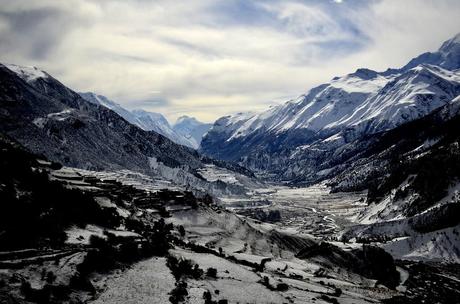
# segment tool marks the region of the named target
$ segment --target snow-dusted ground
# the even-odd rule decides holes
[[[269,290],[257,281],[261,280],[260,275],[252,271],[250,267],[240,265],[210,254],[201,254],[183,250],[175,250],[172,254],[190,259],[197,263],[204,269],[211,267],[216,268],[218,279],[194,280],[190,280],[190,287],[198,289],[197,297],[192,296],[190,303],[203,303],[202,296],[204,291],[209,290],[214,293],[214,299],[226,299],[233,303],[281,303],[286,300],[279,293]],[[219,295],[215,296],[215,290],[219,290]]]
[[[151,258],[133,265],[129,270],[122,272],[116,273],[103,277],[99,277],[95,284],[99,288],[106,289],[100,294],[96,300],[89,303],[101,304],[105,303],[116,304],[160,304],[169,303],[169,292],[174,288],[175,280],[166,264],[166,258]]]
[[[208,208],[186,209],[178,208],[166,222],[181,225],[186,229],[185,241],[207,246],[217,254],[199,253],[178,247],[171,250],[171,254],[192,260],[205,270],[210,267],[217,268],[217,279],[206,277],[200,280],[187,279],[188,297],[186,303],[203,303],[203,292],[210,291],[214,300],[227,299],[231,303],[326,303],[320,296],[333,296],[336,287],[343,292],[338,299],[340,303],[378,303],[405,290],[402,284],[395,292],[375,286],[376,281],[364,278],[341,268],[327,269],[327,276],[315,275],[317,271],[325,266],[318,260],[302,260],[295,257],[296,253],[307,244],[322,239],[333,239],[346,229],[358,224],[362,225],[363,217],[357,216],[369,209],[364,202],[366,193],[331,193],[325,185],[318,185],[304,188],[293,188],[282,186],[273,186],[262,188],[253,187],[250,198],[219,197],[219,204],[230,210]],[[175,282],[163,259],[154,258],[135,264],[128,270],[114,272],[107,277],[99,276],[94,277],[96,287],[102,291],[95,303],[169,303],[169,293],[174,287]],[[450,258],[460,240],[458,236],[459,227],[433,233],[396,239],[381,245],[397,258],[410,259],[441,259]],[[65,168],[55,173],[55,178],[67,180],[70,187],[89,187],[79,178],[85,176],[118,181],[144,190],[155,191],[164,188],[178,189],[163,180],[128,171],[108,172],[95,172]],[[67,231],[69,236],[68,243],[86,244],[91,234],[104,235],[101,228],[88,225],[85,229],[73,227]],[[261,222],[237,213],[257,210],[278,210],[281,216],[280,221],[272,223]],[[231,182],[233,177],[210,166],[201,173],[210,179],[215,178]],[[362,246],[356,243],[332,242],[347,251]],[[268,258],[263,273],[241,263],[258,264]],[[101,207],[114,207],[113,203],[103,198],[96,198]],[[274,290],[279,283],[287,283],[288,289],[284,291]],[[269,279],[271,290],[261,283],[264,277]],[[402,281],[407,280],[407,272],[401,267]],[[458,188],[454,187],[448,194],[455,196]],[[218,255],[220,247],[224,255]],[[401,226],[394,226],[396,232]]]
[[[383,248],[397,258],[415,260],[434,260],[448,262],[446,261],[460,263],[460,253],[459,249],[460,245],[460,225],[457,226],[423,234],[415,234],[411,236],[403,237],[395,239],[387,243],[382,245]]]
[[[14,72],[20,77],[26,81],[28,82],[33,81],[39,78],[47,78],[48,76],[45,72],[35,67],[29,66],[20,66],[13,64],[6,64],[7,68]]]

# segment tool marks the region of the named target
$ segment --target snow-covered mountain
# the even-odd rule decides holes
[[[132,124],[139,126],[139,122],[136,116],[132,113],[118,104],[104,96],[96,94],[92,92],[80,92],[79,95],[88,101],[94,104],[103,106],[115,112]]]
[[[283,180],[308,181],[317,180],[331,173],[333,162],[339,163],[343,152],[341,148],[345,144],[362,137],[388,130],[426,115],[434,110],[447,104],[460,94],[460,66],[458,53],[460,48],[460,40],[458,35],[452,39],[444,43],[438,52],[421,55],[401,69],[390,69],[384,72],[378,72],[366,69],[359,69],[355,72],[341,77],[335,77],[328,83],[318,86],[296,99],[271,108],[261,113],[240,113],[219,118],[203,139],[201,149],[204,153],[221,159],[237,161],[250,168]]]
[[[211,193],[233,193],[244,194],[245,189],[242,184],[228,184],[222,181],[208,180],[198,173],[211,167],[216,171],[224,171],[228,174],[248,174],[248,171],[238,166],[215,161],[201,155],[195,150],[185,146],[176,144],[164,136],[154,131],[147,131],[130,122],[134,118],[117,105],[102,97],[97,97],[96,102],[89,102],[48,74],[35,68],[21,67],[14,65],[5,66],[0,64],[0,134],[4,134],[19,142],[32,152],[67,166],[91,170],[103,170],[108,171],[129,170],[139,172],[199,191],[207,191]],[[123,114],[127,119],[118,114],[114,110]],[[148,120],[138,119],[145,124]]]
[[[158,113],[145,111],[138,109],[131,112],[136,118],[138,123],[136,124],[143,129],[149,131],[154,131],[167,137],[176,143],[190,147],[196,149],[197,147],[192,140],[183,136],[175,131],[171,126],[167,120],[162,114]]]
[[[197,120],[196,118],[187,116],[180,116],[176,122],[173,126],[173,130],[177,133],[188,139],[193,143],[192,147],[197,148],[200,146],[201,141],[203,137],[212,126],[212,124],[208,123],[204,123]]]
[[[139,109],[131,111],[124,108],[120,105],[104,96],[96,94],[92,92],[86,92],[84,93],[79,93],[83,98],[92,103],[103,106],[112,110],[129,122],[147,131],[154,131],[168,138],[178,144],[184,145],[195,149],[198,148],[196,141],[176,132],[170,125],[166,118],[161,113],[150,112]]]

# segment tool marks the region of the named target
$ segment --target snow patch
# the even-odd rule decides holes
[[[35,67],[24,66],[20,66],[13,64],[6,64],[6,67],[15,73],[21,78],[27,82],[31,82],[41,78],[45,79],[48,78],[48,74],[47,74],[43,71]]]

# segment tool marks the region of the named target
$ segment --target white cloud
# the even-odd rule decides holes
[[[409,0],[405,1],[332,1],[328,0],[308,1],[155,1],[85,0],[51,1],[0,0],[0,40],[9,42],[1,45],[0,61],[40,66],[76,90],[93,91],[106,95],[128,107],[142,107],[167,114],[170,119],[188,113],[209,121],[230,112],[261,109],[283,96],[296,96],[313,86],[360,67],[383,69],[402,65],[419,53],[434,49],[460,29],[460,3],[452,0],[426,1]]]

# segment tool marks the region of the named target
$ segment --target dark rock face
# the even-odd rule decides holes
[[[328,264],[324,267],[334,267],[331,265],[335,265],[339,266],[366,277],[378,280],[378,283],[382,284],[390,288],[395,288],[399,283],[399,274],[396,269],[394,261],[391,255],[379,247],[364,245],[362,249],[355,249],[351,251],[345,251],[334,245],[324,242],[307,247],[299,252],[296,257],[303,259],[325,258]]]
[[[97,224],[106,227],[114,227],[119,225],[120,217],[113,209],[103,209],[95,202],[93,197],[82,191],[67,188],[61,183],[49,179],[48,171],[58,168],[56,164],[42,165],[37,161],[37,156],[30,153],[14,142],[0,134],[0,194],[0,229],[2,233],[0,237],[0,251],[22,248],[38,248],[42,246],[61,247],[68,236],[62,231],[71,225],[85,225],[89,223]]]
[[[346,191],[356,189],[369,189],[368,196],[368,203],[376,203],[388,195],[391,191],[396,190],[392,201],[406,200],[410,197],[416,197],[403,213],[407,216],[413,216],[432,206],[447,194],[447,189],[460,177],[459,158],[460,154],[459,145],[460,135],[457,131],[460,127],[459,103],[456,101],[420,119],[370,138],[360,140],[356,142],[356,147],[365,147],[361,153],[356,151],[356,155],[345,162],[345,169],[332,180],[330,184],[336,191]],[[400,187],[405,180],[407,185]]]
[[[384,304],[416,304],[425,302],[442,303],[457,303],[460,296],[460,290],[458,287],[458,279],[460,275],[460,268],[459,264],[434,263],[425,263],[406,261],[398,261],[398,265],[407,269],[409,276],[407,280],[404,284],[407,290],[403,295],[393,297],[382,301]]]

